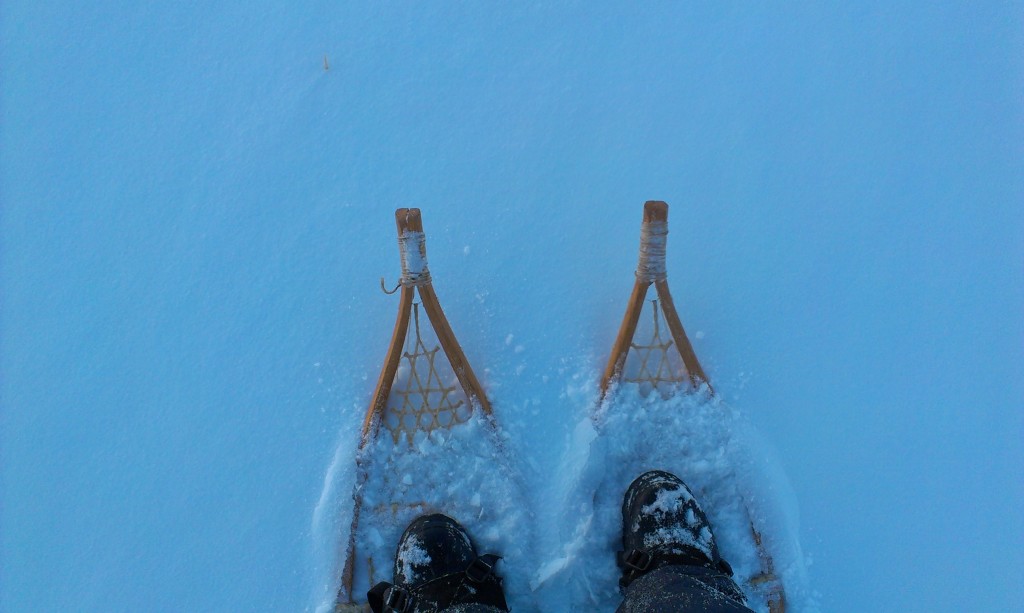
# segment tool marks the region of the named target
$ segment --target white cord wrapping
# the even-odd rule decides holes
[[[420,286],[430,283],[431,279],[427,264],[425,242],[425,236],[424,232],[406,231],[399,236],[399,243],[402,271],[401,284],[405,286]]]
[[[654,282],[666,279],[666,248],[668,228],[665,221],[646,221],[642,223],[641,234],[640,257],[636,275],[640,280],[647,282]]]

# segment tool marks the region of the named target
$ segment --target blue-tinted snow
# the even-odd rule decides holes
[[[612,611],[622,599],[616,582],[620,574],[613,556],[606,553],[622,550],[623,496],[632,480],[648,470],[667,470],[682,477],[693,492],[711,524],[720,553],[733,566],[735,578],[755,611],[768,611],[766,586],[751,580],[763,571],[753,531],[760,533],[765,550],[771,556],[774,574],[782,581],[790,610],[816,611],[816,598],[809,587],[806,574],[807,560],[800,547],[795,510],[789,485],[764,452],[764,446],[744,416],[708,392],[706,386],[691,394],[676,394],[664,399],[658,391],[644,394],[636,383],[623,383],[614,389],[593,420],[591,410],[585,411],[560,467],[562,472],[541,497],[560,511],[545,514],[549,528],[534,585],[542,603],[560,603],[549,610]],[[695,543],[692,533],[680,526],[656,536],[676,543]],[[592,407],[596,389],[576,388],[575,398]],[[710,534],[705,534],[699,546],[710,550]]]
[[[573,2],[498,9],[491,5],[286,3],[58,3],[11,1],[2,5],[0,119],[2,497],[0,610],[300,610],[315,606],[324,547],[314,515],[326,483],[346,478],[332,459],[356,433],[393,324],[395,301],[378,290],[399,278],[393,209],[422,207],[436,289],[466,353],[477,368],[532,482],[544,484],[568,451],[582,406],[571,390],[591,387],[612,341],[633,279],[641,202],[650,198],[671,203],[668,272],[682,317],[718,391],[761,432],[793,486],[811,584],[826,611],[996,610],[1024,599],[1022,456],[1024,389],[1024,167],[1024,16],[1015,4],[858,3],[849,7],[652,4],[642,9]]]

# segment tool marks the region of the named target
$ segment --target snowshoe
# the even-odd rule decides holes
[[[561,533],[562,546],[545,554],[557,561],[538,571],[533,584],[556,593],[567,586],[574,611],[613,610],[622,597],[617,580],[628,582],[662,564],[667,555],[686,563],[711,564],[707,571],[718,574],[719,549],[732,565],[736,583],[754,610],[785,613],[788,587],[776,568],[786,569],[786,579],[801,580],[799,543],[780,520],[783,516],[756,454],[757,441],[740,414],[727,405],[712,387],[685,330],[669,286],[666,264],[668,225],[668,204],[651,200],[644,205],[639,254],[630,296],[588,419],[577,424],[572,445],[563,463],[574,482],[565,499],[563,513],[576,519],[567,523]],[[632,535],[627,524],[621,564],[634,566],[625,573],[608,552],[623,544],[623,496],[636,476],[657,468],[685,476],[689,484],[672,490],[679,499],[679,511],[645,518],[641,510],[657,502],[659,476],[640,480],[633,492],[641,521]],[[655,535],[661,522],[679,521],[683,542],[645,544],[642,535]],[[686,486],[701,494],[701,506],[682,500]],[[709,520],[716,526],[716,538],[700,538]]]

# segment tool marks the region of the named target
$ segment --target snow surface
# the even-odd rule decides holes
[[[789,605],[798,611],[816,610],[817,604],[806,580],[805,558],[800,548],[793,496],[785,480],[768,469],[762,443],[747,420],[704,389],[695,393],[674,395],[666,399],[655,393],[642,394],[638,384],[622,384],[602,406],[599,420],[583,419],[576,426],[573,443],[561,465],[564,476],[548,495],[560,502],[553,520],[561,537],[540,557],[558,562],[544,566],[533,581],[542,602],[558,603],[549,610],[613,610],[621,600],[617,582],[620,572],[615,563],[615,552],[622,549],[622,504],[625,491],[634,478],[649,470],[666,470],[681,477],[692,490],[711,523],[722,556],[731,566],[752,607],[764,611],[765,595],[745,581],[761,571],[750,523],[762,534],[785,588]],[[577,391],[587,402],[595,400],[595,391],[587,386]]]
[[[536,507],[563,503],[572,484],[563,462],[585,467],[590,448],[585,418],[632,283],[642,202],[660,198],[670,204],[667,270],[677,307],[716,390],[765,440],[767,486],[790,482],[795,496],[775,491],[798,527],[810,587],[823,611],[1005,610],[1024,601],[1024,213],[1024,11],[1015,3],[866,2],[844,5],[533,3],[522,5],[407,3],[77,3],[13,0],[0,4],[0,571],[0,611],[314,611],[337,548],[331,517],[394,320],[394,297],[379,292],[379,279],[398,280],[394,208],[421,207],[436,290],[467,355],[480,374]],[[555,552],[528,579],[553,588],[576,573],[563,522],[535,526],[536,547]]]
[[[418,432],[408,448],[404,438],[397,444],[385,430],[359,454],[359,462],[366,467],[368,478],[359,487],[358,494],[362,501],[356,540],[357,560],[372,559],[376,575],[369,578],[358,563],[353,588],[358,601],[365,601],[365,591],[381,580],[391,581],[396,551],[401,534],[414,518],[427,513],[441,512],[458,520],[471,535],[479,553],[496,553],[504,558],[499,571],[504,575],[507,598],[522,610],[530,600],[528,581],[534,560],[533,513],[516,466],[505,459],[503,435],[477,409],[471,418],[450,428],[438,428],[429,433]],[[317,537],[338,543],[334,551],[342,552],[349,539],[353,500],[352,481],[345,478],[345,489],[338,490],[338,500],[330,506],[338,520],[318,527]],[[322,566],[329,572],[317,582],[328,587],[316,610],[333,611],[343,557],[334,557],[334,563]],[[342,458],[351,465],[354,457]]]
[[[799,543],[790,490],[784,480],[764,469],[764,451],[748,423],[705,389],[663,397],[657,393],[642,394],[638,384],[622,384],[601,407],[598,420],[586,413],[578,424],[568,457],[550,472],[555,490],[527,492],[503,431],[477,411],[468,421],[427,433],[420,431],[409,442],[403,433],[397,443],[386,429],[356,456],[339,455],[328,472],[338,478],[327,482],[316,512],[315,539],[338,544],[325,550],[329,559],[321,563],[317,583],[323,587],[317,612],[333,611],[345,548],[349,540],[354,499],[362,499],[355,546],[358,553],[353,591],[359,599],[376,582],[390,579],[400,535],[412,520],[423,513],[442,512],[460,521],[474,538],[479,553],[499,553],[508,602],[515,611],[577,611],[614,610],[621,600],[614,554],[621,549],[622,499],[629,482],[648,469],[663,469],[682,476],[696,493],[714,529],[720,552],[730,564],[753,609],[767,611],[765,595],[748,581],[762,571],[750,527],[762,534],[793,611],[815,610]],[[536,526],[554,526],[560,538],[537,550]],[[682,527],[679,534],[661,535],[677,542],[692,542],[692,535]],[[357,464],[369,475],[364,482],[352,468]],[[590,387],[584,396],[596,404],[596,388]],[[696,544],[710,551],[710,533]],[[376,575],[365,574],[368,559]],[[651,506],[670,503],[660,498]]]

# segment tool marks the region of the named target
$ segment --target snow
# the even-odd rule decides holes
[[[737,430],[712,433],[750,444],[735,477],[762,476],[754,503],[800,583],[806,570],[806,607],[829,611],[1001,610],[1024,600],[1024,377],[1024,179],[1021,9],[1013,4],[874,2],[845,6],[808,5],[537,3],[522,5],[407,3],[66,3],[5,1],[0,24],[0,611],[313,611],[332,591],[341,532],[339,503],[352,494],[358,433],[394,322],[396,299],[378,289],[400,275],[393,211],[421,207],[434,283],[449,320],[486,390],[532,511],[535,562],[514,575],[540,593],[604,598],[607,585],[584,585],[609,567],[579,568],[597,546],[574,535],[608,533],[601,507],[578,499],[581,483],[600,485],[597,459],[622,450],[598,438],[590,419],[597,383],[634,280],[642,202],[654,198],[670,203],[666,274],[693,344]],[[725,458],[670,458],[695,474],[702,503]],[[503,546],[502,527],[480,524],[480,540]],[[626,475],[607,474],[608,496]]]
[[[655,391],[643,395],[638,384],[622,384],[603,405],[597,425],[589,417],[578,422],[576,440],[561,465],[571,472],[559,482],[572,482],[572,487],[562,488],[560,509],[553,520],[561,537],[542,557],[560,559],[559,568],[544,567],[532,583],[544,602],[559,602],[564,610],[613,610],[621,598],[617,586],[619,573],[613,553],[622,549],[622,499],[631,480],[649,470],[666,470],[681,477],[691,489],[711,523],[721,554],[732,566],[752,606],[765,599],[744,579],[760,573],[760,564],[750,529],[751,523],[764,537],[786,589],[787,601],[794,610],[814,610],[818,606],[809,584],[796,526],[785,497],[792,495],[785,480],[764,469],[761,442],[749,422],[739,413],[705,391],[664,397]],[[662,535],[677,542],[688,542],[694,537],[683,527],[678,534]],[[588,401],[596,401],[594,389],[580,391]],[[658,499],[651,507],[671,501]]]
[[[657,550],[658,546],[671,545],[682,545],[699,548],[708,558],[712,560],[712,533],[707,526],[702,526],[695,537],[693,535],[697,521],[697,514],[689,507],[683,515],[681,522],[675,520],[676,514],[683,504],[692,498],[683,489],[677,490],[665,490],[659,493],[655,501],[643,508],[642,512],[646,515],[653,515],[661,518],[662,526],[657,530],[648,533],[643,540],[644,548],[650,551]],[[639,529],[639,521],[633,523],[633,530]],[[671,519],[672,523],[666,523]]]
[[[410,534],[397,550],[396,557],[402,561],[404,574],[402,579],[405,584],[411,584],[413,581],[412,569],[413,565],[426,565],[431,562],[431,558],[416,536]]]
[[[428,435],[420,431],[414,438],[410,450],[401,440],[398,446],[387,433],[377,438],[360,456],[360,463],[368,467],[368,480],[357,489],[363,505],[356,540],[356,549],[371,560],[381,572],[373,578],[366,577],[357,566],[354,588],[357,594],[362,594],[378,581],[389,580],[400,536],[411,521],[424,513],[441,512],[460,521],[471,535],[479,553],[497,553],[503,557],[501,571],[504,577],[507,599],[523,610],[531,598],[527,582],[534,560],[533,509],[521,502],[528,499],[517,466],[504,456],[502,434],[478,409],[473,417],[453,427],[436,429]],[[339,497],[336,508],[344,518],[351,518],[352,497],[351,490]],[[391,483],[390,476],[415,470],[420,477],[413,483]],[[340,550],[348,540],[347,525],[325,538],[337,540]],[[333,609],[336,594],[329,591],[316,610],[327,612]],[[340,565],[335,565],[336,573],[321,580],[337,589]]]

